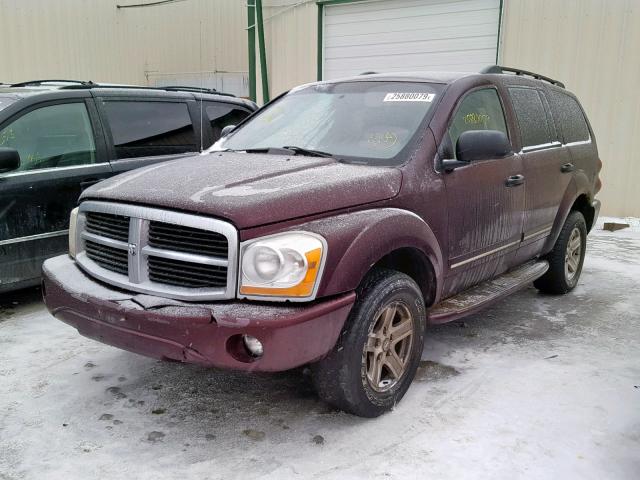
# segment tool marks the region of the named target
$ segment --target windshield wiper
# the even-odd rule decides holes
[[[335,156],[332,154],[327,152],[311,149],[295,146],[284,146],[281,148],[288,150],[304,155],[322,157],[327,157],[332,158]]]

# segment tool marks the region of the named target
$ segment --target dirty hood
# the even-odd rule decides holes
[[[394,197],[400,189],[402,175],[399,169],[340,163],[330,158],[321,158],[296,155],[292,156],[227,152],[214,152],[157,164],[122,174],[102,182],[85,191],[81,199],[89,199],[140,204],[186,211],[227,219],[241,229],[369,203]]]

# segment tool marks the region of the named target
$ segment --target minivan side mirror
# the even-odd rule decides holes
[[[495,159],[507,157],[513,153],[512,147],[506,134],[503,132],[495,130],[470,130],[462,133],[459,137],[456,144],[456,156],[458,161],[467,162],[482,160]]]
[[[233,131],[236,127],[236,125],[228,125],[224,127],[221,132],[221,138],[225,137],[226,136]]]
[[[18,151],[14,149],[10,148],[0,147],[0,173],[4,173],[18,169],[20,165],[20,156]]]

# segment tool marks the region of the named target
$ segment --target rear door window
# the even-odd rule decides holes
[[[176,102],[115,101],[114,101],[104,101],[103,105],[110,127],[117,159],[175,154],[198,151],[198,145],[188,108],[186,103]]]
[[[457,141],[459,137],[463,132],[471,130],[493,130],[500,131],[508,135],[504,114],[500,100],[497,91],[492,88],[486,88],[474,91],[466,95],[459,105],[453,117],[449,128],[450,150],[449,155],[455,155]]]
[[[59,168],[87,164],[92,164],[96,162],[96,150],[93,132],[88,112],[85,103],[79,102],[45,106],[31,111],[23,115],[0,130],[0,147],[12,148],[18,151],[20,155],[20,162],[19,171],[34,170],[46,168]]]
[[[545,109],[541,92],[536,89],[531,88],[509,87],[509,91],[519,126],[521,135],[523,148],[540,146],[549,144],[556,140],[555,129]]]
[[[554,115],[562,131],[564,139],[564,143],[569,143],[589,140],[590,135],[587,123],[582,110],[577,101],[572,97],[561,92],[551,91],[550,97]]]
[[[223,127],[230,125],[237,125],[251,113],[234,105],[224,103],[206,102],[205,105],[206,116],[211,126],[215,140],[219,140]]]

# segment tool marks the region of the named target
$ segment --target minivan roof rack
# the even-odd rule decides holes
[[[512,73],[518,76],[526,76],[531,77],[535,79],[545,81],[552,84],[565,89],[565,85],[561,82],[553,79],[549,77],[544,76],[540,74],[521,69],[515,68],[496,65],[491,65],[482,69],[480,73],[487,74],[499,74]]]
[[[195,93],[204,93],[221,95],[228,96],[236,96],[228,93],[221,92],[214,88],[210,88],[189,86],[163,86],[161,87],[149,87],[162,90],[171,91],[181,91]]]
[[[41,80],[34,80],[16,83],[11,85],[11,87],[20,87],[35,86],[39,86],[46,83],[56,83],[75,84],[85,86],[92,86],[96,84],[91,81],[86,81],[63,79],[43,79]]]

